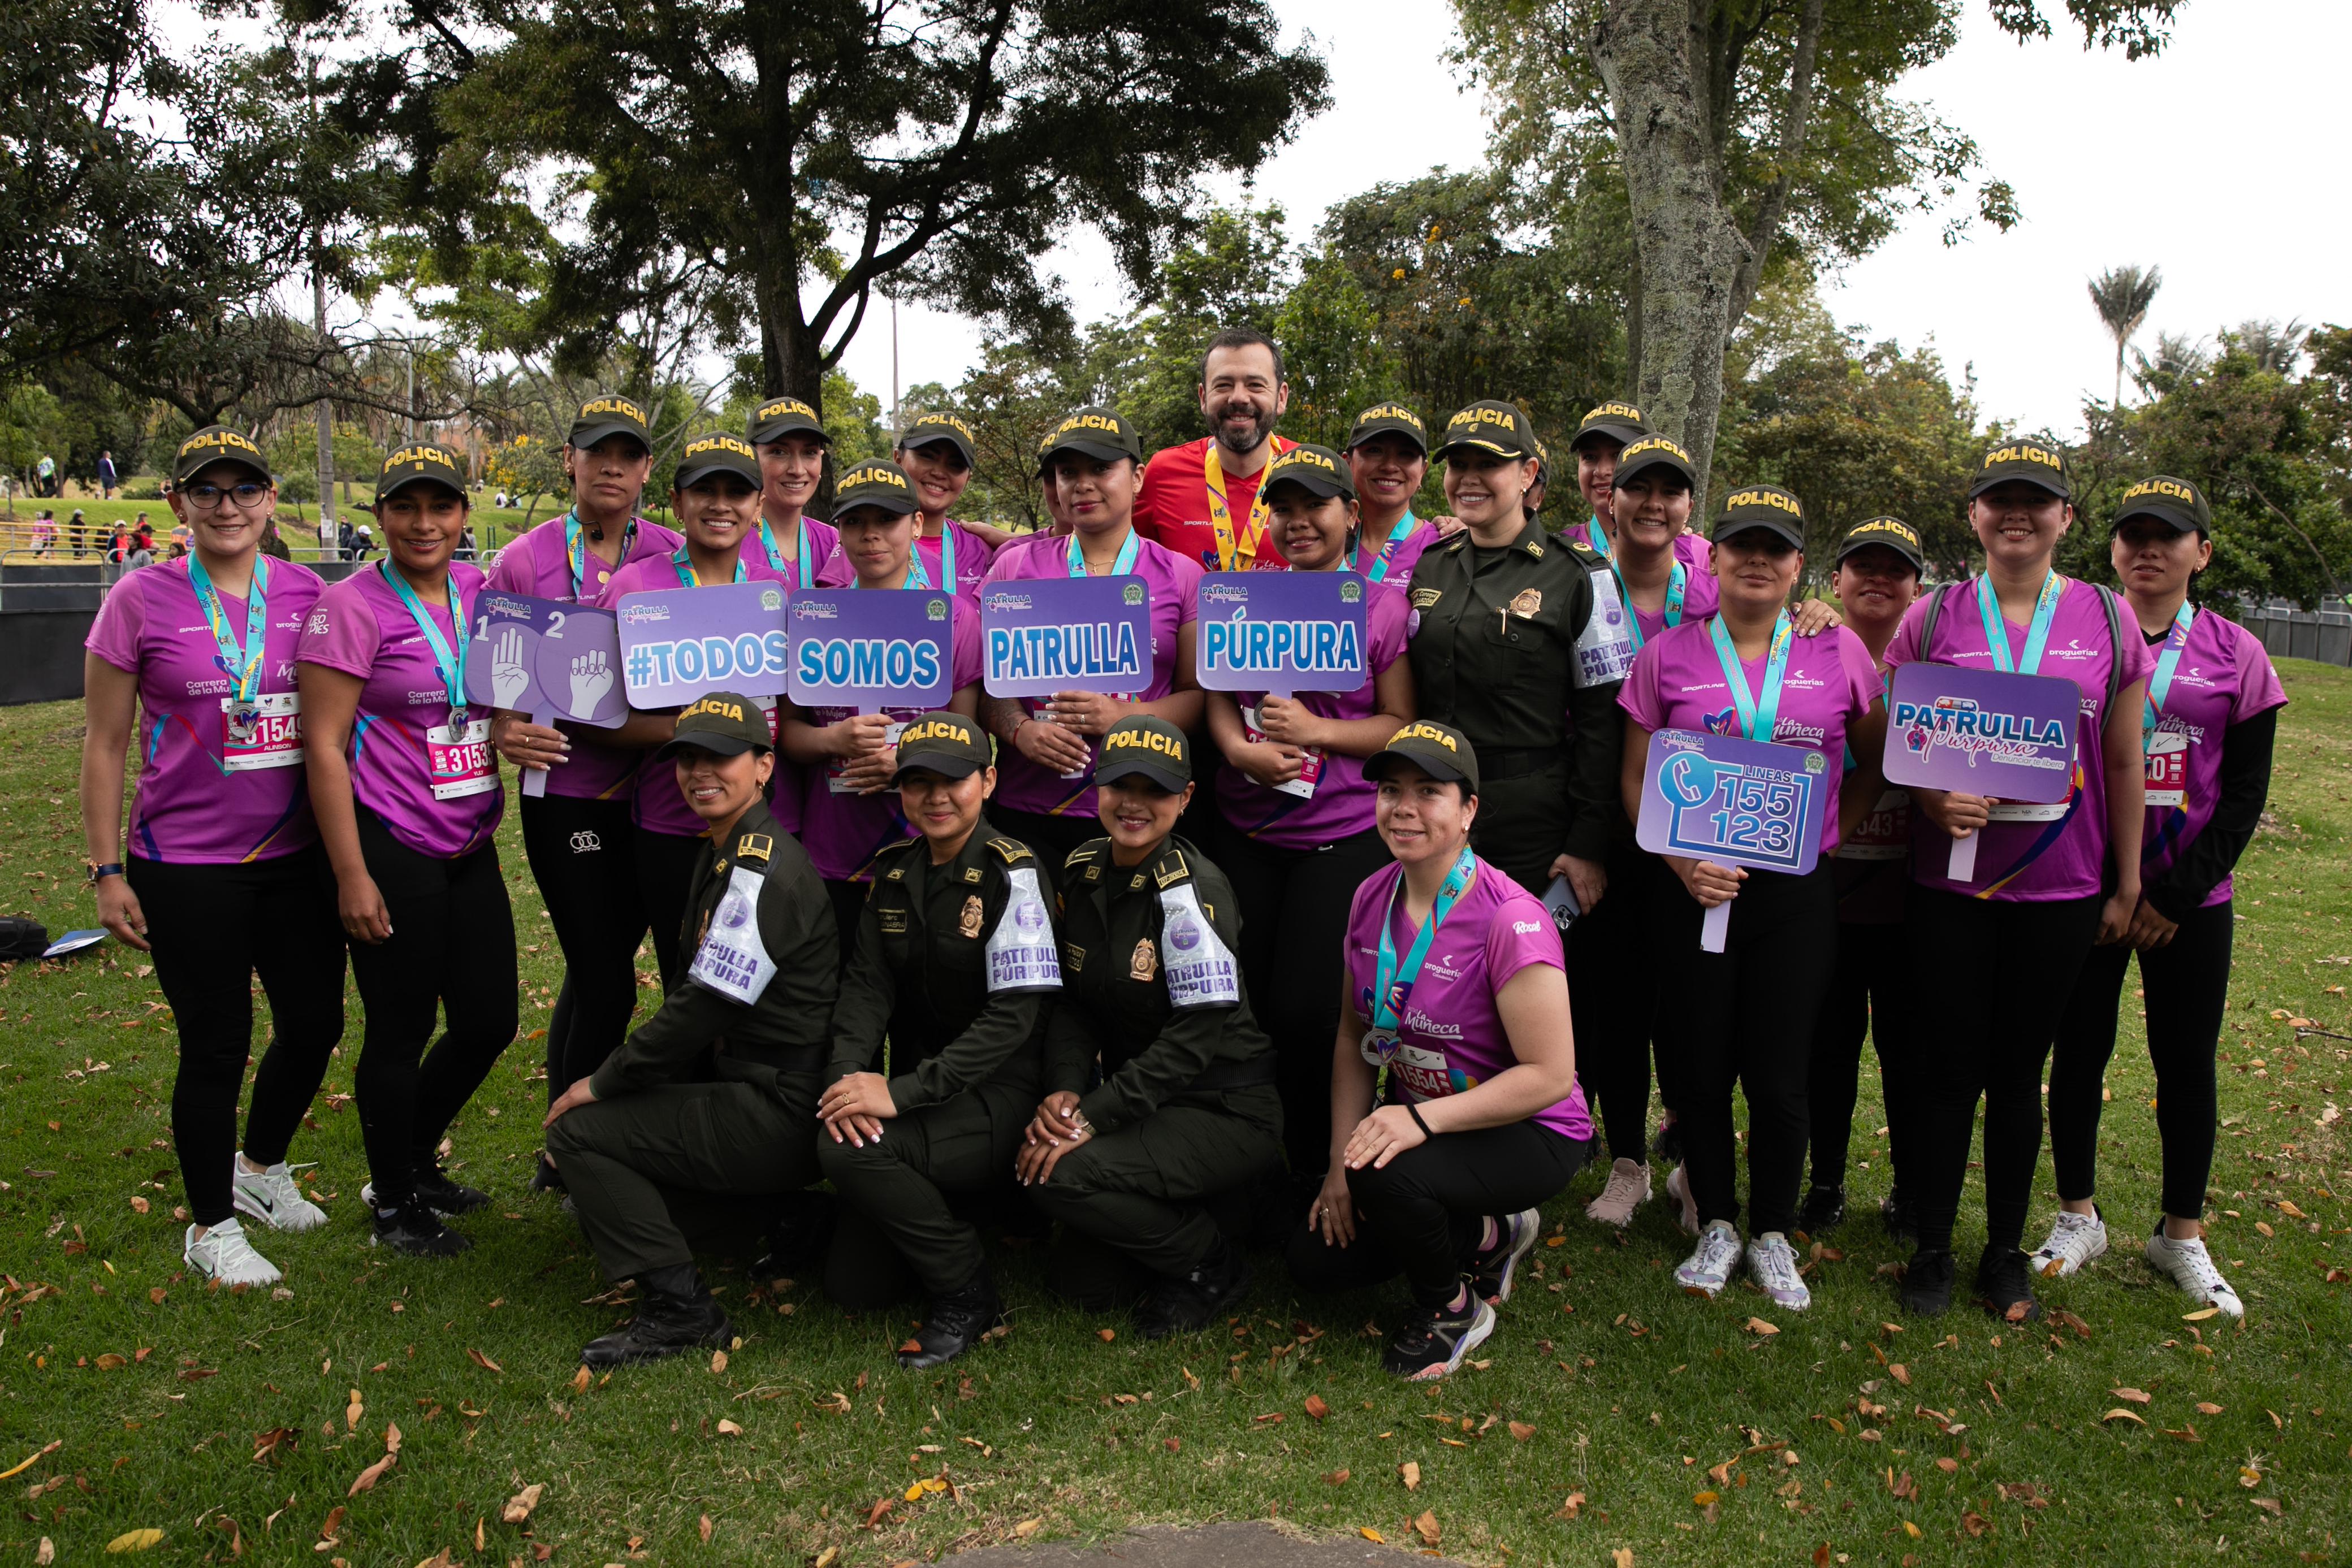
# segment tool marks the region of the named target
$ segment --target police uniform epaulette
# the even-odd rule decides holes
[[[1095,860],[1098,848],[1107,846],[1108,840],[1087,841],[1070,851],[1065,861],[1066,869],[1090,863]]]
[[[1572,558],[1589,570],[1607,568],[1608,563],[1606,559],[1591,549],[1589,544],[1580,539],[1570,538],[1564,533],[1560,538],[1560,541],[1569,550]]]
[[[921,841],[919,835],[911,835],[886,844],[877,853],[877,857],[891,854],[908,848]]]
[[[1157,886],[1163,890],[1178,883],[1188,880],[1192,873],[1181,850],[1171,845],[1164,851],[1153,872]]]
[[[1030,849],[1017,841],[1000,837],[987,841],[987,847],[992,850],[1008,865],[1015,865],[1034,858]]]
[[[747,832],[740,837],[736,848],[736,857],[739,862],[757,862],[764,864],[770,861],[773,849],[773,837],[763,833]]]

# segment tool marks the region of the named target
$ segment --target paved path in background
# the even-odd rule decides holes
[[[1001,1545],[958,1554],[950,1560],[959,1568],[1395,1568],[1402,1557],[1396,1547],[1378,1545],[1354,1536],[1307,1542],[1259,1522],[1223,1522],[1192,1529],[1152,1528],[1087,1547],[1060,1543],[1037,1546]],[[1415,1556],[1412,1561],[1438,1568],[1465,1568],[1454,1560]]]

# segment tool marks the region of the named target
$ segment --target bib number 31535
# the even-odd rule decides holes
[[[430,727],[426,732],[428,762],[432,792],[437,801],[476,795],[499,787],[494,757],[488,742],[489,719],[478,718],[459,726],[446,725]]]

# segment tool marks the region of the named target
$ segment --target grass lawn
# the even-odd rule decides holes
[[[2345,1102],[2352,907],[2352,679],[2343,671],[2291,664],[2273,816],[2240,873],[2241,956],[2226,1033],[2211,1233],[2251,1315],[2198,1322],[2136,1255],[2158,1200],[2152,1081],[2127,1013],[2104,1134],[2103,1184],[2118,1249],[2084,1278],[2044,1286],[2052,1322],[2003,1326],[1973,1310],[1898,1325],[1874,1207],[1885,1187],[1882,1139],[1857,1137],[1853,1219],[1813,1267],[1814,1310],[1780,1314],[1745,1288],[1705,1304],[1670,1285],[1685,1246],[1660,1202],[1621,1241],[1581,1218],[1597,1172],[1551,1207],[1555,1234],[1477,1367],[1438,1387],[1403,1387],[1380,1374],[1375,1333],[1399,1297],[1296,1301],[1271,1259],[1240,1320],[1157,1348],[1045,1299],[1033,1257],[1001,1254],[1014,1330],[940,1375],[902,1374],[888,1356],[905,1318],[843,1315],[805,1281],[780,1289],[718,1271],[744,1340],[720,1368],[699,1357],[576,1385],[577,1347],[618,1317],[571,1222],[526,1186],[542,1101],[533,1039],[520,1040],[455,1129],[455,1160],[495,1201],[463,1225],[481,1245],[448,1265],[394,1260],[364,1243],[359,1124],[348,1100],[359,1017],[293,1157],[313,1162],[334,1223],[309,1238],[262,1237],[291,1293],[209,1293],[182,1277],[169,1113],[173,1045],[159,990],[136,955],[119,949],[0,975],[0,1470],[38,1453],[1,1486],[0,1562],[89,1561],[125,1531],[161,1531],[160,1559],[343,1564],[695,1563],[898,1564],[974,1542],[1100,1533],[1138,1522],[1277,1517],[1311,1531],[1366,1531],[1418,1549],[1422,1517],[1445,1553],[1476,1563],[1888,1563],[2345,1561],[2352,1533],[2352,1368],[2347,1368]],[[0,904],[61,929],[90,924],[73,795],[80,714],[58,704],[0,713]],[[502,848],[523,934],[526,1034],[543,1024],[559,962],[509,816]],[[527,1527],[500,1522],[501,1503],[529,1485],[545,1489]],[[395,1422],[403,1434],[396,1467],[352,1496]],[[1865,1082],[1860,1132],[1880,1126],[1874,1080]],[[1975,1208],[1963,1214],[1963,1266],[1979,1239]]]

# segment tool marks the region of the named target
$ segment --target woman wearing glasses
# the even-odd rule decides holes
[[[323,585],[306,567],[257,559],[257,545],[277,497],[261,453],[238,432],[211,425],[184,441],[174,461],[169,506],[191,535],[188,555],[124,578],[109,591],[85,647],[86,727],[79,795],[100,922],[131,948],[151,952],[179,1038],[171,1119],[192,1219],[183,1244],[191,1273],[234,1286],[273,1285],[282,1275],[244,1236],[242,1217],[289,1232],[311,1229],[326,1220],[289,1173],[286,1154],[342,1032],[343,957],[307,795],[293,661],[297,637]],[[237,1148],[236,1109],[253,1030],[250,978],[257,971],[271,1011],[271,1039],[257,1073],[242,1149]],[[127,841],[122,818],[125,758],[135,740],[141,762]]]

